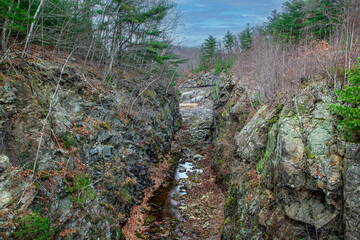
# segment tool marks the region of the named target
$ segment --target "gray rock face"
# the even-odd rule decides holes
[[[10,203],[13,199],[13,197],[12,197],[10,192],[6,191],[1,191],[0,194],[0,208],[2,209]]]
[[[55,99],[56,103],[46,122],[39,153],[37,153],[41,129],[48,111],[49,102],[60,73],[59,68],[44,65],[30,65],[23,75],[31,85],[24,81],[19,81],[0,86],[0,145],[0,152],[5,152],[7,156],[0,155],[0,212],[5,218],[0,217],[0,238],[9,239],[14,229],[13,221],[17,221],[26,212],[36,211],[51,221],[51,225],[57,225],[59,230],[77,229],[67,237],[73,239],[119,239],[123,237],[121,231],[132,206],[143,200],[143,190],[154,184],[149,171],[160,161],[159,154],[166,154],[169,150],[176,131],[180,126],[180,114],[175,89],[160,85],[150,90],[130,109],[131,104],[128,100],[141,91],[136,80],[114,79],[114,88],[100,84],[95,92],[74,68],[66,68],[58,93]],[[20,212],[12,220],[6,215],[9,209]],[[37,161],[35,179],[32,184],[32,172],[34,160],[37,155]],[[11,129],[4,128],[11,125]]]
[[[0,154],[0,179],[3,179],[10,171],[10,165],[9,158],[7,156]]]
[[[10,189],[8,190],[6,189],[7,181],[9,177],[9,172],[10,174],[11,170],[9,159],[7,156],[1,154],[0,157],[0,209],[2,209],[8,205],[13,199],[13,197],[10,191]]]
[[[268,108],[265,104],[255,115],[241,131],[235,137],[236,144],[237,148],[235,153],[237,157],[244,161],[255,161],[258,157],[265,149],[266,140],[267,140],[265,131],[266,131],[271,120],[275,113],[275,111],[270,111],[272,112],[266,111]]]
[[[3,129],[4,125],[7,121],[8,117],[9,117],[15,113],[16,105],[15,107],[16,98],[17,100],[16,94],[17,90],[6,80],[4,85],[0,86],[0,129]],[[0,147],[0,153],[1,151],[1,145]]]
[[[212,85],[215,83],[216,79],[216,78],[214,75],[214,70],[210,71],[212,72],[203,73],[205,72],[200,72],[194,76],[190,79],[185,82],[182,86],[183,87],[195,87]]]
[[[346,239],[360,239],[360,225],[359,227],[360,219],[360,164],[359,160],[360,156],[358,149],[360,148],[360,144],[348,143],[346,147],[345,163],[346,165],[345,184],[344,189],[345,209],[344,218],[346,226]]]
[[[313,225],[318,230],[333,220],[337,216],[338,212],[331,209],[326,209],[324,205],[319,201],[311,198],[301,202],[293,202],[285,206],[284,208],[286,215],[292,219],[309,224]]]
[[[231,171],[228,185],[228,192],[229,204],[225,208],[226,215],[231,221],[224,226],[223,239],[263,239],[267,237],[274,239],[287,239],[312,238],[327,239],[329,235],[341,237],[346,235],[348,239],[359,239],[359,215],[360,197],[359,156],[354,153],[360,144],[350,144],[340,140],[341,136],[336,127],[336,122],[335,118],[328,109],[328,104],[332,103],[331,90],[320,84],[317,88],[308,87],[306,95],[298,96],[281,108],[267,105],[260,107],[256,114],[242,126],[234,138],[235,149],[234,156],[228,163],[236,170]],[[225,105],[219,112],[229,109],[229,113],[232,117],[247,113],[239,108],[246,103],[237,101],[232,107]],[[217,126],[219,133],[225,125]],[[306,232],[310,225],[313,231]]]
[[[181,88],[182,97],[181,98],[180,109],[184,125],[187,126],[188,130],[182,133],[188,135],[188,137],[184,137],[189,140],[189,146],[197,146],[200,148],[204,145],[210,144],[211,138],[211,130],[213,118],[213,101],[212,96],[213,95],[209,94],[211,87],[205,86],[202,85],[208,85],[210,82],[205,81],[205,82],[194,81],[191,79],[184,83],[185,87]],[[213,81],[212,79],[207,81]]]
[[[200,103],[205,100],[207,93],[208,92],[203,90],[199,89],[201,90],[193,90],[187,91],[182,93],[181,98],[181,102],[186,103]]]

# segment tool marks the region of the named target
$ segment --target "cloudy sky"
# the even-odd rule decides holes
[[[252,26],[259,25],[266,21],[268,17],[274,9],[281,10],[281,7],[283,0],[174,0],[178,4],[178,8],[182,14],[181,22],[184,24],[180,29],[179,40],[183,45],[190,46],[198,46],[210,35],[214,36],[218,39],[222,38],[228,30],[234,33],[239,33],[245,28],[248,22]]]

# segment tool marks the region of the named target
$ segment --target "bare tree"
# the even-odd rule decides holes
[[[26,41],[23,52],[21,56],[23,58],[25,55],[31,39],[35,24],[37,20],[38,15],[42,7],[43,7],[44,3],[45,0],[41,0],[40,4],[39,4],[35,13],[33,17],[33,20],[31,24],[30,29],[27,35],[26,40]]]

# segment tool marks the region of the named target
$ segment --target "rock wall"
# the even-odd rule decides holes
[[[303,89],[289,101],[278,100],[278,104],[266,103],[260,106],[251,97],[250,93],[236,84],[236,80],[229,77],[222,90],[225,99],[218,100],[214,141],[216,154],[213,165],[217,171],[218,181],[227,193],[227,201],[225,209],[225,224],[221,239],[359,239],[359,211],[355,206],[360,206],[359,179],[359,143],[345,142],[336,128],[336,119],[328,109],[328,105],[335,102],[335,97],[331,88],[321,81],[315,83]]]
[[[108,80],[108,84],[101,83],[91,71],[81,74],[75,67],[68,67],[60,74],[61,66],[44,63],[28,63],[16,69],[17,74],[8,66],[2,64],[2,70],[11,69],[1,76],[0,93],[0,196],[0,238],[20,238],[27,234],[31,237],[48,236],[28,229],[24,220],[32,216],[39,221],[31,221],[30,227],[38,228],[41,219],[51,230],[50,235],[55,239],[124,239],[121,228],[125,224],[132,206],[141,202],[144,190],[153,184],[152,168],[156,168],[162,156],[169,150],[175,133],[180,124],[180,117],[176,93],[174,89],[164,84],[159,83],[143,92],[144,85],[135,79],[123,76]],[[140,100],[130,110],[132,102],[141,92]],[[53,97],[60,75],[62,79],[57,94]],[[36,159],[36,171],[34,178],[32,170]],[[52,100],[53,108],[49,109]]]

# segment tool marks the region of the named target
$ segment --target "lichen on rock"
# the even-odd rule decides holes
[[[176,131],[179,126],[180,116],[176,93],[173,88],[159,84],[150,89],[154,93],[141,96],[141,105],[138,100],[131,109],[132,94],[140,94],[142,85],[136,77],[131,81],[115,76],[111,87],[99,80],[97,73],[90,70],[85,72],[86,80],[77,67],[69,66],[64,69],[57,94],[53,95],[62,68],[44,60],[42,64],[25,62],[23,66],[16,66],[17,73],[24,79],[6,83],[0,86],[0,129],[1,151],[7,155],[0,155],[0,200],[1,214],[0,224],[3,231],[1,237],[9,238],[24,216],[36,212],[50,221],[54,238],[65,237],[76,239],[100,238],[119,239],[123,237],[121,230],[127,220],[131,207],[143,200],[143,191],[154,184],[151,177],[150,168],[155,168],[161,160],[161,155],[168,153]],[[52,101],[52,108],[48,107]]]
[[[214,164],[220,162],[232,170],[228,172],[226,187],[229,198],[233,199],[225,208],[225,217],[232,219],[224,226],[223,239],[262,239],[267,238],[276,239],[291,239],[317,236],[323,239],[330,235],[339,237],[346,235],[351,239],[357,239],[359,232],[355,223],[357,210],[354,206],[358,203],[355,196],[359,197],[357,180],[355,154],[358,144],[349,145],[344,143],[340,133],[336,128],[336,120],[328,108],[328,104],[332,103],[334,98],[330,88],[322,83],[314,83],[315,87],[310,85],[299,95],[282,103],[282,107],[278,108],[273,104],[266,103],[259,107],[256,112],[250,115],[245,110],[242,114],[244,119],[248,118],[247,122],[236,122],[238,131],[234,136],[234,151],[232,156],[226,157],[219,152],[215,156]],[[245,101],[236,102],[236,95],[233,91],[227,104],[220,106],[218,113],[225,110],[230,103],[234,106],[231,111],[234,115],[238,110],[234,111]],[[227,123],[222,122],[216,126],[216,133],[222,133]],[[220,181],[226,173],[220,169],[217,173]],[[220,140],[215,136],[215,145]],[[342,224],[347,225],[344,229]]]

